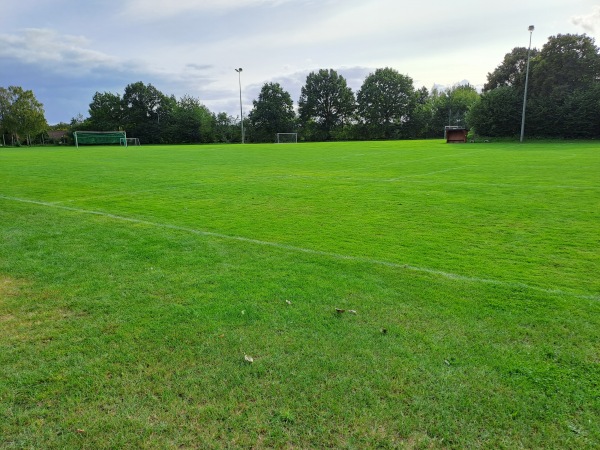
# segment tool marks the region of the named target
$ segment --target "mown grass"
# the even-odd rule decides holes
[[[0,150],[0,446],[8,448],[466,448],[593,448],[600,445],[600,216],[599,154],[596,143],[555,143],[446,145],[438,141],[406,142],[222,146]],[[338,314],[336,308],[357,311]]]

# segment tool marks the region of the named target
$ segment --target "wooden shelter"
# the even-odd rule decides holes
[[[466,143],[467,141],[468,129],[464,127],[454,126],[445,126],[445,137],[447,143]]]

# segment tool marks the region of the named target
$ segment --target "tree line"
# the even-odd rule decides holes
[[[443,136],[443,127],[449,123],[464,125],[467,111],[480,98],[475,88],[469,85],[457,85],[450,89],[440,90],[415,89],[411,78],[390,68],[378,69],[367,77],[362,89],[355,95],[343,76],[332,69],[321,69],[308,75],[296,108],[290,94],[279,83],[269,82],[264,84],[248,115],[244,118],[245,142],[274,142],[278,133],[297,132],[300,140],[310,141],[419,138]],[[137,82],[126,86],[123,95],[97,92],[90,103],[89,117],[74,119],[70,125],[72,130],[106,131],[124,129],[130,137],[138,137],[142,143],[192,143],[241,142],[241,129],[239,118],[222,113],[214,114],[196,98],[187,95],[180,99],[165,95],[152,85]]]
[[[333,69],[322,69],[309,73],[295,108],[291,96],[279,83],[269,82],[264,84],[248,115],[244,117],[245,141],[250,142],[273,142],[277,132],[296,132],[302,141],[440,138],[446,125],[466,126],[478,135],[488,137],[514,137],[519,134],[525,84],[528,49],[519,47],[506,54],[499,66],[489,74],[481,95],[472,85],[456,85],[448,89],[416,89],[412,78],[388,67],[378,69],[367,76],[356,93],[348,86],[345,78]],[[550,37],[541,50],[531,48],[526,127],[528,137],[600,138],[600,52],[593,39],[585,35],[561,34]],[[164,94],[152,85],[140,81],[126,86],[122,95],[108,92],[96,92],[89,106],[89,117],[74,117],[70,124],[59,124],[67,131],[86,130],[102,131],[125,130],[130,137],[138,137],[142,143],[204,143],[241,141],[240,119],[224,113],[214,114],[196,98],[186,95],[179,99]],[[44,128],[43,109],[30,92],[10,87],[0,89],[0,128],[4,135],[31,136]],[[15,113],[23,110],[23,103],[36,111],[29,116]]]

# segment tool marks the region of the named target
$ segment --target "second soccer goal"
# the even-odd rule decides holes
[[[276,142],[279,143],[297,143],[297,133],[277,133],[277,138]]]

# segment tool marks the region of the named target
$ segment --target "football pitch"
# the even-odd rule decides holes
[[[299,144],[48,148],[0,149],[0,448],[597,448],[600,444],[600,156],[597,142],[480,143],[449,146],[440,140]]]

